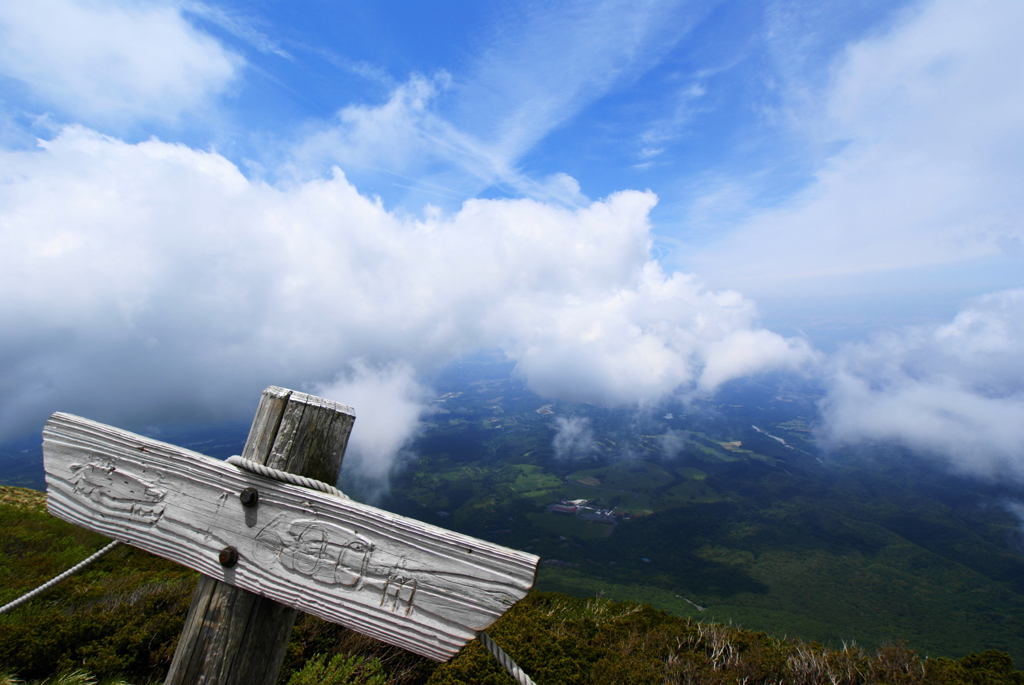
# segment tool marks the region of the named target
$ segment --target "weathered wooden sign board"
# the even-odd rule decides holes
[[[49,511],[57,517],[183,564],[211,577],[433,659],[447,661],[531,589],[539,558],[342,498],[266,478],[191,451],[71,415],[55,413],[42,431]],[[258,491],[257,504],[239,495],[248,487]]]

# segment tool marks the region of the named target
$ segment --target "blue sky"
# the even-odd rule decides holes
[[[1024,406],[1021,323],[1024,115],[1023,8],[1011,0],[888,2],[740,1],[535,3],[167,2],[95,0],[10,0],[0,10],[0,321],[1,432],[18,435],[58,408],[137,425],[167,418],[233,419],[248,411],[248,395],[271,382],[341,395],[365,393],[366,406],[407,406],[395,443],[367,441],[366,452],[394,453],[414,432],[436,368],[478,348],[501,348],[540,394],[617,406],[646,406],[670,396],[709,393],[729,379],[781,369],[815,378],[830,388],[824,432],[838,439],[906,439],[969,469],[1024,468],[1024,429],[1007,432],[992,417],[1016,417]],[[920,429],[934,423],[954,427],[937,442]]]
[[[740,233],[751,218],[799,198],[843,149],[858,142],[828,109],[845,77],[857,89],[871,73],[849,68],[851,52],[875,49],[877,60],[899,51],[923,13],[942,14],[926,4],[882,2],[801,3],[724,2],[588,3],[509,6],[478,3],[338,5],[196,5],[184,15],[246,60],[239,79],[223,94],[219,121],[188,122],[176,130],[157,130],[163,137],[215,148],[252,173],[258,168],[272,180],[303,137],[323,142],[310,132],[337,127],[340,112],[375,114],[404,89],[420,89],[422,112],[399,111],[417,142],[377,140],[378,150],[335,140],[336,150],[305,150],[305,173],[322,173],[336,163],[364,194],[379,195],[388,207],[417,212],[428,202],[453,211],[468,197],[526,197],[580,203],[628,188],[654,190],[660,201],[651,214],[660,260],[671,267],[695,272],[715,287],[736,287],[759,299],[762,316],[777,327],[799,330],[827,346],[838,336],[854,337],[903,317],[940,319],[952,315],[966,299],[995,289],[1020,286],[1020,263],[996,248],[974,261],[946,254],[893,268],[870,256],[862,263],[836,265],[810,288],[826,296],[809,298],[805,281],[785,289],[768,283],[776,271],[741,280],[706,263],[733,259],[728,246],[715,250],[729,234]],[[883,85],[899,89],[935,78],[930,69],[946,60],[969,60],[963,45],[937,31],[957,29],[953,16],[933,21],[933,53]],[[579,197],[549,183],[564,173],[580,184]],[[942,93],[928,104],[927,119],[941,117]],[[1020,79],[1010,71],[1000,88],[1020,87]],[[957,82],[935,84],[955,99]],[[132,132],[138,139],[154,132],[151,123]],[[814,325],[825,315],[837,319],[830,327]],[[406,147],[400,154],[386,148],[394,144]],[[861,92],[864,100],[882,93]]]

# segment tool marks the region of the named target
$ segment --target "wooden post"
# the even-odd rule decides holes
[[[285,651],[298,610],[201,574],[165,685],[272,685],[276,683]],[[272,386],[263,392],[242,456],[270,467],[323,481],[332,485],[336,482],[349,436],[355,417],[349,407],[304,394]]]

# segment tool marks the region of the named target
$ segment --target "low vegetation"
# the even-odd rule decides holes
[[[869,651],[850,643],[837,649],[666,613],[649,605],[614,601],[602,597],[580,598],[552,592],[534,592],[512,609],[488,631],[539,685],[707,683],[735,684],[774,683],[846,685],[884,683],[1024,685],[1024,676],[1006,653],[990,650],[958,659],[923,658],[898,641]],[[35,685],[125,685],[161,682],[171,659],[195,582],[195,573],[130,547],[122,547],[40,598],[0,618],[0,685],[26,682]],[[438,664],[310,616],[302,616],[296,626],[279,679],[282,685],[508,685],[514,682],[476,641],[448,664]],[[0,486],[0,604],[6,603],[98,549],[106,541],[47,515],[41,493]]]

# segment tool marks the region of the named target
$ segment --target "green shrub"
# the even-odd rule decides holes
[[[358,656],[368,661],[377,660],[388,677],[387,685],[418,685],[424,683],[438,664],[433,661],[379,641],[354,631],[307,614],[300,614],[292,633],[278,681],[279,685],[286,685],[292,676],[304,667],[306,663],[320,655],[333,655]]]
[[[1024,685],[1024,672],[1015,670],[1013,661],[1007,653],[994,650],[986,650],[980,654],[970,653],[958,661],[946,658],[930,659],[926,662],[928,677],[927,682],[942,685]]]
[[[288,685],[385,685],[387,679],[378,659],[367,660],[358,656],[346,656],[338,653],[327,662],[327,655],[321,654],[308,661],[305,666],[289,679]]]

